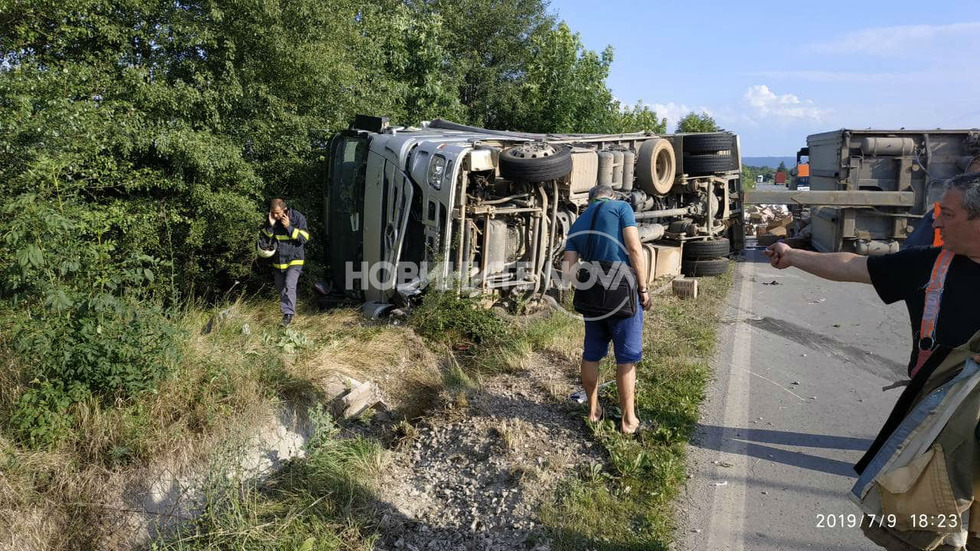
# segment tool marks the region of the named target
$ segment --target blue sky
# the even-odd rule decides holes
[[[617,99],[629,105],[641,100],[669,118],[669,131],[674,131],[677,119],[691,111],[708,111],[722,127],[741,134],[744,156],[794,155],[809,134],[839,128],[980,128],[980,1],[855,1],[821,0],[816,2],[626,1],[552,0],[551,9],[580,35],[586,47],[599,51],[611,44],[615,52],[608,83]]]

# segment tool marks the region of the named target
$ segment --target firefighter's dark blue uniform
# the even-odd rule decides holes
[[[274,270],[275,282],[281,298],[281,310],[284,315],[291,316],[295,314],[297,284],[305,259],[304,245],[310,239],[305,216],[295,209],[286,209],[290,224],[287,229],[279,220],[272,226],[267,226],[261,230],[265,236],[276,239],[278,245],[276,254],[269,258],[270,263]]]

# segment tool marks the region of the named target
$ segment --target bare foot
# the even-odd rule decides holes
[[[635,433],[638,429],[640,425],[640,422],[637,418],[630,423],[626,423],[625,418],[621,423],[621,430],[623,434],[630,435]]]
[[[604,411],[601,406],[597,406],[597,411],[595,415],[588,415],[588,421],[592,423],[598,423],[603,419],[604,415]]]

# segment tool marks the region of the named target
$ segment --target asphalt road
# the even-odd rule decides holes
[[[827,282],[793,268],[783,271],[771,268],[760,250],[749,250],[738,265],[733,288],[728,299],[713,364],[714,376],[688,456],[689,478],[678,503],[678,528],[676,549],[717,551],[830,549],[863,550],[879,549],[865,539],[857,527],[841,527],[841,515],[860,514],[847,495],[856,477],[851,467],[867,449],[900,393],[899,389],[883,392],[881,387],[903,379],[911,335],[904,304],[884,306],[870,285]]]

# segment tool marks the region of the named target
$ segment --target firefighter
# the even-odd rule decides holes
[[[275,246],[272,254],[268,254],[269,248],[260,247],[260,256],[268,258],[274,272],[275,285],[280,295],[280,309],[283,315],[281,323],[284,328],[290,324],[295,314],[297,285],[305,260],[304,246],[310,238],[305,216],[297,210],[288,208],[284,200],[276,198],[269,202],[268,223],[260,232],[267,239],[275,239]],[[262,254],[262,250],[268,251]]]

